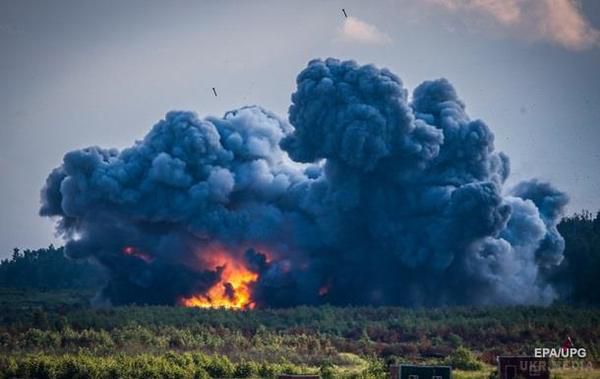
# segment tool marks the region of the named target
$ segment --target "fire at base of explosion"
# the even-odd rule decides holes
[[[217,244],[213,244],[203,249],[203,267],[211,267],[219,272],[219,280],[205,292],[200,293],[189,296],[183,296],[179,298],[178,304],[187,307],[212,308],[218,308],[240,310],[255,309],[255,303],[252,297],[252,288],[260,276],[258,273],[250,269],[244,259],[240,258],[238,251],[233,251]],[[247,249],[244,254],[246,258],[249,256],[260,256],[267,264],[270,255],[256,252],[254,249]]]

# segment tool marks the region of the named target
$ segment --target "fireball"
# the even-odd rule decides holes
[[[182,297],[179,301],[181,305],[188,307],[215,308],[236,309],[253,309],[255,304],[252,298],[252,286],[257,280],[259,275],[246,267],[243,261],[234,257],[226,251],[222,249],[211,251],[208,259],[211,266],[215,269],[222,268],[220,280],[205,293],[195,294],[189,297]]]

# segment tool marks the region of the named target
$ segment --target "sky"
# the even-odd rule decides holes
[[[496,135],[496,148],[509,154],[513,168],[509,184],[533,177],[549,181],[571,196],[568,213],[600,210],[600,148],[600,2],[558,0],[385,0],[369,2],[353,1],[124,1],[58,1],[0,0],[0,175],[1,179],[0,258],[9,256],[14,248],[37,248],[62,243],[55,236],[52,220],[39,217],[39,192],[49,172],[60,163],[65,152],[92,145],[123,148],[142,138],[169,110],[193,110],[201,116],[216,115],[246,105],[258,104],[286,118],[296,76],[312,58],[335,57],[388,68],[401,77],[409,92],[422,81],[444,77],[453,83],[472,118],[484,120]]]

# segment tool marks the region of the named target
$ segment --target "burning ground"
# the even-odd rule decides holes
[[[66,254],[75,259],[93,259],[106,268],[108,280],[97,299],[114,304],[165,304],[229,308],[282,307],[303,304],[377,304],[420,305],[550,303],[556,294],[545,278],[548,271],[561,262],[565,243],[556,228],[568,197],[549,184],[534,179],[509,188],[503,186],[510,172],[508,156],[494,150],[494,136],[483,121],[470,118],[451,84],[445,79],[423,82],[409,96],[400,79],[386,69],[329,59],[311,61],[298,77],[288,122],[257,106],[247,107],[226,113],[222,118],[209,117],[202,119],[192,112],[170,112],[140,141],[121,151],[94,147],[67,152],[61,165],[51,172],[42,191],[40,215],[57,218],[57,229],[65,241]]]

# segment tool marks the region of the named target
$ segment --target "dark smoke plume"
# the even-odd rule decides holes
[[[568,197],[545,182],[525,181],[508,190],[503,188],[510,171],[508,156],[494,150],[494,136],[483,121],[470,119],[450,82],[444,79],[424,82],[415,89],[411,99],[399,78],[387,70],[331,59],[311,61],[298,77],[287,122],[260,107],[247,107],[226,113],[222,118],[210,117],[201,120],[192,112],[170,112],[140,141],[121,151],[92,147],[67,153],[61,166],[51,172],[42,191],[41,215],[56,217],[70,258],[94,258],[109,270],[111,278],[100,296],[114,304],[138,303],[175,304],[179,297],[205,292],[218,282],[224,268],[205,265],[215,244],[235,255],[260,277],[252,289],[256,305],[275,307],[302,304],[389,304],[412,305],[548,303],[556,296],[544,273],[561,262],[564,242],[556,228]],[[226,288],[228,296],[234,296],[231,286]]]

